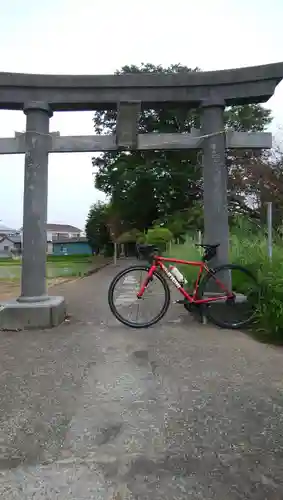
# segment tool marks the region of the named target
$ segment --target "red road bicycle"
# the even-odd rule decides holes
[[[175,286],[182,296],[182,300],[176,300],[175,303],[183,304],[186,309],[191,312],[196,311],[219,327],[236,329],[248,326],[254,319],[256,308],[259,298],[259,287],[253,274],[247,269],[239,265],[229,264],[212,268],[208,266],[208,262],[216,255],[218,245],[199,244],[204,250],[204,255],[200,261],[189,261],[158,255],[158,249],[151,245],[136,245],[139,257],[150,262],[150,266],[141,264],[129,267],[119,272],[110,285],[108,293],[108,300],[110,308],[117,320],[130,327],[137,328],[144,328],[149,327],[161,320],[166,313],[170,304],[171,295],[168,280]],[[191,293],[184,277],[176,267],[172,266],[168,268],[165,264],[171,263],[189,266],[199,267],[197,278],[193,285]],[[135,318],[131,320],[125,317],[123,312],[126,308],[137,306]],[[146,319],[139,322],[137,318],[143,304],[145,305]]]

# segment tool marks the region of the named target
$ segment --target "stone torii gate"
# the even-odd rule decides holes
[[[224,132],[224,106],[266,102],[273,94],[276,86],[283,77],[283,62],[268,65],[220,71],[172,74],[136,74],[89,76],[38,75],[9,73],[0,73],[0,109],[23,110],[26,116],[26,132],[22,134],[16,133],[14,138],[0,138],[0,154],[25,154],[24,208],[23,223],[23,251],[21,295],[18,299],[0,304],[0,329],[48,328],[59,324],[65,317],[65,302],[63,297],[49,297],[46,288],[46,238],[48,175],[48,154],[62,152],[96,152],[115,150],[203,149],[203,155],[205,242],[220,243],[217,258],[219,262],[228,261],[229,236],[227,200],[227,175],[225,165],[225,148],[240,149],[255,149],[270,148],[272,144],[271,133],[258,133]],[[80,111],[118,109],[116,135],[63,137],[58,133],[49,133],[49,119],[55,111]],[[138,121],[140,108],[173,107],[183,106],[202,109],[202,129],[189,134],[138,134]]]

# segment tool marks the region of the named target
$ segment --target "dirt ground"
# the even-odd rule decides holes
[[[66,297],[70,319],[51,331],[0,332],[0,498],[7,500],[275,500],[282,500],[283,482],[283,390],[282,349],[261,344],[242,333],[199,324],[179,304],[173,304],[161,322],[146,330],[130,329],[117,322],[110,311],[107,299],[108,285],[117,272],[131,262],[110,265],[94,275],[54,287],[50,293]],[[121,292],[126,297],[127,287]]]

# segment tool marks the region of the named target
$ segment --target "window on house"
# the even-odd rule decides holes
[[[9,246],[4,246],[4,251],[8,251],[9,250]]]

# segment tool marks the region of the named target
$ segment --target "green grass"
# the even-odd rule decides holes
[[[90,254],[87,254],[83,255],[48,255],[47,258],[47,262],[55,262],[53,263],[62,262],[79,262],[77,263],[84,262],[93,262],[94,259],[97,259],[97,257],[89,255]]]
[[[103,258],[99,256],[80,256],[59,256],[58,258],[53,256],[47,260],[46,273],[46,278],[69,277],[78,277],[86,274],[97,265],[98,262]],[[10,259],[0,259],[0,281],[19,281],[21,274],[21,261]]]
[[[262,232],[253,233],[248,231],[234,230],[230,239],[230,262],[241,265],[249,269],[256,275],[261,287],[261,298],[258,304],[257,321],[254,327],[254,333],[263,341],[283,344],[283,241],[279,238],[275,238],[273,244],[273,251],[272,262],[269,261],[267,254],[267,242],[265,234]],[[192,238],[188,238],[187,242],[183,245],[173,245],[169,256],[186,260],[199,261],[203,252],[195,247],[196,241]],[[196,278],[197,274],[197,269],[189,266],[178,266],[186,276],[189,282],[193,282]],[[244,284],[239,282],[238,286],[240,292]]]
[[[51,262],[56,264],[59,263],[67,263],[71,262],[72,263],[74,262],[83,263],[85,262],[92,263],[94,259],[98,259],[97,258],[96,256],[92,256],[87,254],[88,255],[48,255],[47,258],[47,263]],[[10,258],[0,258],[0,266],[10,265],[21,266],[21,260],[19,259],[15,260]]]
[[[1,258],[0,261],[0,267],[9,266],[13,265],[14,266],[21,266],[21,262],[20,260],[16,260],[12,259]]]

